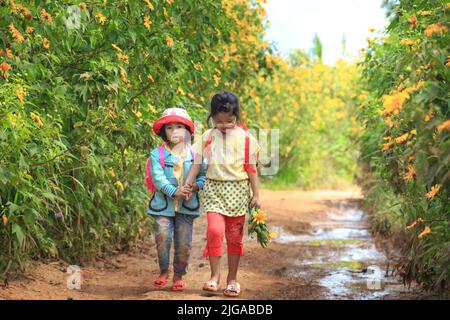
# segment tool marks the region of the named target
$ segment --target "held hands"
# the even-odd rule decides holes
[[[174,195],[175,196],[185,198],[186,200],[188,196],[190,199],[190,196],[192,192],[191,187],[190,187],[186,185],[184,186],[182,186],[178,187]]]
[[[178,188],[176,193],[174,194],[177,196],[183,197],[185,201],[187,201],[191,198],[194,191],[198,190],[198,186],[196,182],[192,184],[189,184],[189,183],[183,186]]]

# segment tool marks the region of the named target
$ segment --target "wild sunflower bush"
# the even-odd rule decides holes
[[[262,40],[265,23],[264,11],[260,2],[235,0],[173,1],[169,0],[61,1],[32,1],[0,0],[0,217],[0,275],[6,276],[25,266],[29,258],[59,258],[78,263],[99,255],[126,248],[145,234],[147,193],[144,182],[144,165],[150,149],[160,142],[151,133],[151,124],[167,106],[184,106],[196,120],[205,117],[210,96],[223,88],[237,92],[263,69],[267,69],[266,56],[270,54],[270,46]]]
[[[427,288],[444,292],[448,290],[450,274],[450,169],[450,120],[449,77],[450,73],[449,38],[449,23],[450,5],[444,1],[403,1],[395,1],[390,17],[390,24],[379,36],[372,38],[362,65],[364,80],[367,84],[368,98],[361,106],[358,113],[364,127],[360,135],[361,155],[361,165],[368,173],[364,178],[367,199],[372,202],[376,217],[383,217],[376,221],[377,229],[386,234],[392,233],[391,226],[401,226],[396,232],[403,233],[408,245],[404,249],[404,259],[401,271],[406,282],[410,283],[414,279]],[[385,206],[379,199],[385,199]]]
[[[356,170],[355,160],[357,156],[357,148],[352,137],[361,128],[354,115],[354,111],[366,94],[359,85],[360,72],[355,61],[340,59],[333,65],[324,64],[319,56],[309,54],[301,50],[294,50],[286,60],[276,55],[268,59],[271,66],[270,73],[266,70],[261,70],[250,86],[244,88],[246,104],[252,106],[246,115],[257,126],[266,130],[269,136],[272,129],[279,129],[279,171],[275,177],[267,177],[268,185],[273,187],[336,188],[351,184]]]

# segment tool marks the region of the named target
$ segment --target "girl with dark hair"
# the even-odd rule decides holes
[[[227,286],[224,292],[226,296],[240,296],[240,285],[237,281],[237,274],[240,257],[244,255],[243,244],[245,217],[251,207],[260,207],[258,179],[256,164],[257,157],[260,147],[257,141],[247,130],[244,124],[240,123],[240,109],[238,97],[228,92],[221,92],[212,97],[210,113],[207,120],[213,120],[213,128],[208,130],[202,135],[202,139],[196,142],[193,147],[196,152],[196,158],[186,180],[188,186],[195,181],[195,178],[200,171],[202,162],[205,156],[207,165],[206,174],[206,181],[203,187],[201,202],[204,210],[207,214],[207,241],[203,256],[209,257],[211,270],[211,278],[203,285],[203,290],[210,291],[218,291],[220,280],[220,262],[222,254],[222,246],[224,234],[227,240],[228,268]]]

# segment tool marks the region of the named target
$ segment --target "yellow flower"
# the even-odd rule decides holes
[[[22,19],[26,18],[29,22],[30,21],[33,19],[33,15],[31,13],[29,9],[20,4],[15,4],[14,1],[10,1],[11,7],[15,15]]]
[[[49,49],[50,47],[50,41],[46,38],[44,38],[43,41],[43,46],[45,49]]]
[[[172,37],[168,36],[166,38],[166,42],[169,47],[172,47],[174,45],[174,41]]]
[[[425,117],[425,122],[427,122],[431,119],[434,114],[433,111],[430,111]]]
[[[436,24],[431,24],[427,26],[424,32],[425,35],[427,36],[431,36],[435,33],[439,35],[441,35],[447,31],[445,27],[441,27],[443,26],[439,23],[434,23]]]
[[[40,20],[42,23],[51,24],[53,20],[52,16],[44,9],[42,9],[40,13]]]
[[[386,115],[391,114],[397,115],[402,108],[405,101],[410,97],[408,93],[409,92],[402,91],[404,92],[396,92],[392,94],[388,95],[385,95],[382,97],[384,109],[382,112],[382,115]]]
[[[139,111],[133,111],[133,112],[136,116],[137,118],[141,118],[142,117],[142,113]]]
[[[24,104],[24,99],[25,93],[23,87],[19,87],[16,91],[16,95],[20,103],[20,104]]]
[[[413,28],[417,25],[418,21],[416,15],[412,15],[410,18],[409,23],[410,23],[410,27]]]
[[[109,174],[113,177],[117,176],[115,174],[115,173],[114,169],[111,167],[108,169]]]
[[[407,38],[400,41],[401,46],[402,45],[406,45],[411,46],[415,44],[415,41],[409,38]]]
[[[79,4],[80,9],[85,10],[87,7],[86,3],[83,2]]]
[[[402,135],[401,136],[396,138],[395,141],[395,143],[401,143],[407,141],[407,140],[410,136],[410,134],[408,133],[406,133]]]
[[[270,240],[274,239],[278,237],[278,234],[276,232],[272,231],[270,231],[268,236],[269,240]]]
[[[203,71],[203,68],[201,64],[198,64],[194,63],[191,59],[191,61],[193,65],[195,70],[199,71]]]
[[[390,142],[383,144],[383,151],[388,151],[394,143],[392,140],[391,142]]]
[[[369,28],[368,31],[371,33],[375,32],[377,30],[373,28]]]
[[[391,117],[387,117],[385,120],[387,125],[391,128],[393,126],[393,122]]]
[[[35,114],[32,112],[30,112],[30,115],[34,122],[40,127],[44,126],[43,125],[43,123],[39,116]]]
[[[116,187],[117,186],[122,190],[124,190],[124,186],[120,180],[117,180],[115,183]]]
[[[25,31],[28,35],[29,34],[33,32],[34,30],[34,28],[30,26],[28,26]]]
[[[410,165],[408,165],[407,170],[408,168],[408,172],[405,174],[404,179],[404,180],[409,181],[413,180],[415,175],[416,175],[416,172],[414,168]]]
[[[6,215],[4,213],[2,217],[3,223],[6,227],[6,225],[8,220]]]
[[[443,130],[450,131],[450,120],[448,120],[444,122],[437,127],[438,134],[439,132],[440,134]]]
[[[263,210],[259,209],[258,211],[254,212],[252,216],[253,220],[256,224],[265,224],[266,214]]]
[[[157,113],[157,111],[155,107],[156,106],[154,106],[150,104],[148,105],[150,112],[155,113]]]
[[[434,185],[431,189],[426,195],[427,199],[431,199],[437,194],[440,189],[441,185],[439,184],[435,184],[437,185]]]
[[[406,229],[410,229],[413,228],[418,225],[424,222],[425,221],[421,218],[419,218],[406,227]]]
[[[150,0],[145,0],[145,1],[147,5],[151,11],[154,11],[154,7]]]
[[[117,54],[117,56],[118,58],[124,61],[124,63],[128,65],[129,63],[129,59],[128,55],[120,53],[119,51]]]
[[[112,44],[112,46],[116,51],[121,52],[122,52],[122,49],[115,44]]]
[[[213,76],[215,86],[217,87],[219,85],[220,81],[220,77],[216,75]]]
[[[11,65],[6,62],[2,62],[0,65],[0,72],[2,72],[2,74],[6,73],[6,71],[8,71],[11,67]]]
[[[101,25],[104,25],[107,19],[106,18],[102,13],[97,13],[95,16],[97,17],[98,21]]]
[[[147,78],[153,82],[155,82],[153,77],[151,77],[153,76],[149,74],[148,73]]]
[[[144,18],[144,25],[149,31],[152,22],[151,21],[149,16],[147,14]]]
[[[13,56],[12,51],[8,48],[6,48],[5,52],[6,50],[6,56],[11,59],[13,58]]]
[[[180,87],[177,89],[177,93],[179,93],[179,94],[184,96],[185,95],[186,95],[185,91]]]
[[[219,59],[214,53],[210,52],[209,53],[213,58],[214,61],[217,62],[219,61]]]
[[[127,86],[127,87],[131,86],[127,78],[126,72],[121,68],[120,67],[119,72],[120,76],[122,80]]]
[[[12,23],[8,26],[9,28],[13,38],[19,43],[22,43],[24,41],[24,37],[23,36],[15,27]]]
[[[422,16],[428,16],[432,14],[432,11],[419,11],[418,14]]]
[[[418,235],[418,238],[421,238],[430,233],[431,231],[430,227],[426,226],[425,226],[424,230]]]

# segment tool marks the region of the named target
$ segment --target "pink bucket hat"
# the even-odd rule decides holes
[[[190,133],[193,134],[195,130],[195,126],[186,110],[181,108],[169,108],[164,111],[162,116],[154,122],[153,126],[153,130],[155,134],[159,135],[162,127],[166,124],[176,122],[182,123],[188,126]]]

